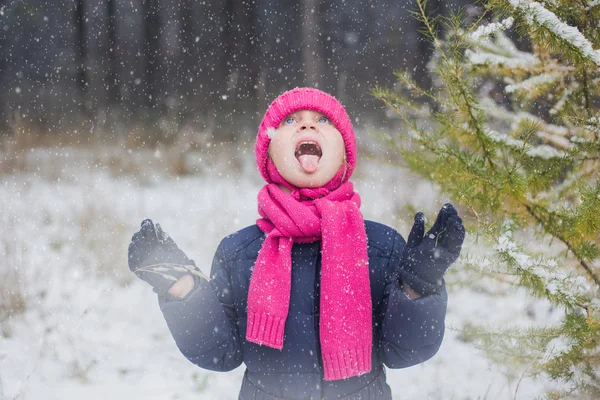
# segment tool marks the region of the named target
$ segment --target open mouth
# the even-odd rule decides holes
[[[295,156],[303,169],[309,173],[315,172],[317,170],[319,161],[322,155],[322,151],[320,147],[316,142],[312,141],[301,141],[298,145],[295,152]]]

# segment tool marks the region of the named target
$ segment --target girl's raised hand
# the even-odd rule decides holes
[[[465,235],[465,230],[461,219],[456,210],[450,203],[446,203],[441,209],[432,228],[425,235],[424,218],[422,211],[415,215],[414,224],[409,235],[407,243],[401,257],[400,268],[400,280],[418,293],[425,294],[435,293],[441,287],[443,276],[448,268],[459,256]]]
[[[159,224],[154,225],[150,219],[146,219],[141,224],[141,229],[133,235],[128,251],[128,260],[130,270],[153,287],[155,292],[162,296],[169,296],[169,289],[183,276],[187,274],[200,278],[207,279],[205,275],[196,267],[194,261],[188,258],[185,254],[161,228]]]

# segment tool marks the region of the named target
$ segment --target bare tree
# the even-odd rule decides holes
[[[325,68],[323,54],[324,54],[321,33],[322,33],[319,8],[320,8],[320,0],[303,0],[301,4],[302,8],[302,35],[303,39],[302,54],[306,83],[310,86],[323,87],[324,76]]]
[[[88,80],[86,70],[87,67],[86,62],[87,55],[86,50],[86,46],[85,17],[84,0],[77,0],[74,12],[75,24],[75,42],[77,73],[76,75],[79,100],[80,111],[85,115],[89,113],[87,102]]]
[[[226,12],[229,20],[226,26],[225,52],[229,68],[228,89],[232,98],[230,104],[235,108],[238,100],[255,98],[256,91],[255,87],[258,81],[260,69],[257,62],[259,49],[259,44],[256,27],[256,0],[227,0],[226,5]]]
[[[256,112],[283,91],[301,85],[317,86],[340,97],[348,107],[372,112],[368,90],[394,77],[389,71],[402,66],[414,72],[419,82],[428,80],[425,66],[430,54],[429,44],[418,36],[415,20],[409,16],[410,5],[392,0],[369,2],[362,0],[345,0],[343,6],[336,0],[227,0],[215,1],[177,0],[74,0],[59,6],[45,0],[0,0],[0,124],[7,119],[3,115],[18,106],[38,125],[52,117],[64,122],[71,113],[72,103],[55,101],[57,92],[68,98],[77,92],[76,106],[87,120],[95,113],[99,121],[135,123],[167,115],[215,124],[236,122],[241,118],[256,118]],[[446,15],[450,5],[446,0],[431,0],[427,10]],[[66,46],[72,55],[70,65],[62,55]],[[451,4],[464,4],[467,0],[456,0]]]
[[[198,82],[200,66],[198,60],[199,56],[197,43],[200,39],[196,31],[195,18],[203,19],[203,16],[194,14],[194,0],[182,0],[180,6],[180,16],[181,20],[179,37],[181,42],[181,49],[178,73],[180,90],[185,99],[185,104],[194,103],[198,100],[195,95]]]
[[[110,108],[117,108],[120,104],[120,70],[118,62],[118,53],[119,49],[117,31],[117,24],[116,15],[117,13],[115,0],[108,0],[107,5],[107,22],[108,44],[108,70],[105,76],[105,86],[107,90],[107,103]]]
[[[143,0],[143,7],[144,18],[143,23],[143,48],[145,59],[145,78],[144,87],[146,95],[146,106],[150,108],[155,108],[157,104],[157,98],[161,88],[159,77],[160,63],[160,31],[161,25],[160,10],[159,6],[160,0]]]
[[[299,1],[279,2],[271,0],[264,3],[259,11],[257,26],[260,30],[259,35],[261,39],[261,48],[260,55],[257,59],[260,63],[261,69],[260,73],[261,81],[264,85],[264,97],[268,102],[287,89],[304,84],[304,74],[302,64],[302,18]]]
[[[9,132],[9,128],[7,110],[6,111],[8,97],[6,94],[7,90],[6,86],[7,80],[3,72],[0,76],[0,133]],[[7,47],[8,41],[8,32],[4,29],[0,29],[0,71],[6,71],[8,55]],[[5,16],[7,12],[6,7],[6,0],[0,0],[0,6]]]

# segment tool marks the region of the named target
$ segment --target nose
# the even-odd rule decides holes
[[[311,121],[303,121],[299,126],[299,130],[301,131],[309,129],[314,130],[316,131],[317,129],[316,124]]]

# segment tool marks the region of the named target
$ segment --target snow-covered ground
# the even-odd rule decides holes
[[[202,161],[208,174],[171,178],[155,167],[132,175],[115,174],[103,163],[95,164],[82,150],[54,149],[27,152],[28,171],[0,177],[0,289],[24,296],[26,309],[0,324],[0,399],[236,399],[244,367],[228,373],[203,371],[187,361],[178,351],[168,331],[150,287],[134,278],[127,268],[126,252],[130,237],[148,216],[159,223],[207,274],[217,244],[223,236],[254,222],[256,218],[256,195],[262,184],[249,153],[241,156],[239,166],[234,168],[217,157]],[[532,399],[549,383],[528,379],[507,381],[499,367],[492,365],[470,344],[460,340],[458,329],[466,322],[496,326],[517,325],[528,326],[556,321],[560,315],[545,303],[533,300],[521,292],[490,294],[452,286],[452,274],[449,278],[449,302],[446,337],[439,353],[424,364],[403,370],[388,370],[388,381],[397,399]],[[432,214],[446,201],[430,184],[412,178],[404,171],[372,161],[362,161],[353,180],[362,197],[364,218],[380,221],[394,227],[407,236],[413,216],[404,210],[407,203]],[[464,247],[465,253],[476,248],[468,237]],[[151,155],[159,166],[162,153]],[[148,164],[140,157],[139,166]]]

